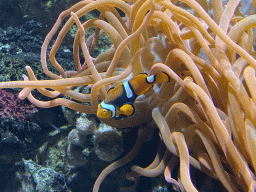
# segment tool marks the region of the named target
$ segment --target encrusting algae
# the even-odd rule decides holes
[[[28,77],[24,75],[24,81],[6,82],[0,83],[0,88],[23,88],[19,95],[22,99],[27,98],[38,107],[47,108],[61,105],[80,112],[98,115],[103,123],[119,129],[130,127],[139,126],[137,142],[129,153],[111,164],[102,171],[95,183],[93,192],[99,191],[100,185],[106,176],[112,171],[129,162],[136,156],[149,134],[155,132],[147,131],[158,127],[161,140],[164,144],[165,153],[162,157],[157,153],[154,162],[146,168],[142,168],[135,165],[131,167],[132,172],[127,174],[127,178],[135,181],[135,186],[139,176],[155,177],[163,173],[166,181],[175,185],[177,190],[186,191],[197,191],[192,182],[190,171],[190,165],[212,177],[219,180],[228,191],[255,191],[256,147],[255,127],[256,123],[256,84],[255,73],[256,65],[254,45],[255,39],[253,28],[256,22],[255,15],[244,16],[239,10],[241,5],[239,0],[230,0],[223,9],[222,0],[207,1],[183,0],[142,0],[132,1],[110,0],[85,0],[76,4],[69,9],[61,13],[52,29],[46,37],[41,50],[41,60],[43,71],[53,80],[37,80],[31,68],[27,66]],[[123,99],[119,107],[123,109],[123,118],[112,114],[104,118],[98,109],[100,103],[107,100],[112,91],[120,91],[121,84],[107,92],[112,85],[132,81],[141,73],[147,73],[149,77],[162,73],[166,74],[170,78],[170,82],[158,81],[151,90],[141,92],[123,108],[126,103]],[[75,65],[75,71],[65,71],[55,57],[64,37],[73,25],[78,25],[78,30],[74,39],[73,50],[73,57]],[[90,55],[97,43],[99,35],[106,33],[113,42],[113,47],[93,59]],[[59,32],[58,36],[51,49],[49,59],[52,65],[59,71],[58,75],[48,70],[46,52],[50,42],[58,30]],[[80,17],[95,9],[101,13],[98,19],[91,19],[81,23]],[[36,89],[42,94],[53,99],[49,101],[40,101],[33,97],[31,93],[32,89]],[[74,91],[74,87],[92,85],[91,94],[85,94]],[[96,27],[95,34],[87,40],[84,35],[86,30],[92,27]],[[175,180],[171,174],[174,167],[179,164],[180,168],[178,176]],[[86,63],[81,63],[79,56],[80,47]],[[72,101],[57,96],[65,95],[73,99]],[[59,31],[65,17],[69,18]],[[140,81],[137,81],[137,89],[141,88]],[[121,17],[120,12],[125,13],[125,18]],[[84,105],[83,102],[89,102],[91,105]],[[178,156],[179,162],[175,160]]]

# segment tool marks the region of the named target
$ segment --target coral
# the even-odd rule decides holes
[[[76,129],[79,133],[79,134],[83,135],[87,136],[85,135],[90,135],[94,134],[97,129],[97,123],[94,116],[89,116],[85,114],[82,114],[81,117],[79,117],[76,121]]]
[[[1,136],[1,140],[0,142],[1,146],[5,147],[6,148],[14,148],[18,149],[19,148],[23,148],[25,147],[24,143],[22,143],[16,135],[11,132],[7,130],[7,131],[1,133],[0,138]]]
[[[44,76],[42,70],[39,66],[38,68],[39,62],[37,61],[41,58],[38,55],[30,53],[19,54],[13,55],[5,54],[1,52],[0,55],[0,80],[3,81],[14,81],[20,79],[20,77],[27,71],[23,68],[27,65],[35,66],[32,68],[34,68],[36,72],[39,76],[39,79],[44,78],[45,78],[45,74]]]
[[[15,119],[19,121],[26,119],[28,116],[29,115],[37,112],[37,109],[35,105],[26,103],[24,100],[20,100],[18,97],[18,95],[3,89],[1,89],[0,92],[0,116],[3,118]]]
[[[35,190],[38,191],[47,191],[52,192],[57,191],[61,192],[62,191],[66,191],[67,188],[65,180],[64,175],[56,172],[53,170],[49,168],[45,168],[37,164],[31,160],[27,160],[23,159],[22,161],[24,165],[25,171],[27,174],[31,174],[32,179],[36,186]],[[24,183],[23,186],[25,185]]]
[[[15,54],[32,52],[33,53],[40,53],[40,45],[41,45],[43,41],[42,37],[37,34],[42,26],[39,22],[38,22],[32,20],[22,25],[18,28],[19,27],[12,28],[14,27],[9,27],[5,30],[0,30],[0,50],[2,53],[6,53],[15,55]]]
[[[42,144],[43,139],[46,135],[46,128],[40,126],[34,122],[25,120],[26,121],[20,121],[9,119],[1,119],[0,128],[0,155],[1,185],[0,190],[2,191],[6,190],[9,191],[18,191],[16,188],[19,182],[15,182],[14,178],[15,176],[14,174],[16,170],[16,163],[20,161],[23,157],[30,158],[34,158],[36,149]]]
[[[111,127],[104,124],[100,124],[98,130],[94,133],[92,142],[93,142],[95,150],[96,155],[100,158],[99,159],[109,162],[110,162],[116,159],[123,153],[123,139],[121,133]]]
[[[122,154],[123,150],[123,141],[122,134],[115,129],[102,123],[97,123],[94,116],[88,116],[84,114],[78,118],[76,124],[76,128],[71,131],[68,136],[69,145],[67,149],[67,155],[69,159],[73,160],[68,162],[73,165],[80,165],[86,162],[85,159],[93,150],[99,158],[104,161],[110,162],[116,159]]]

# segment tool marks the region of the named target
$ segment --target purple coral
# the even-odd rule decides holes
[[[4,89],[0,89],[0,116],[3,118],[13,118],[19,121],[26,119],[28,115],[33,113],[37,112],[37,109],[35,105],[26,103],[24,100],[20,100],[18,97],[18,93],[16,94],[8,91]]]

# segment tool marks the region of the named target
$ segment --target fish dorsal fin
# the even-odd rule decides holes
[[[140,73],[135,76],[129,81],[136,95],[139,96],[142,94],[143,94],[151,88],[152,88],[153,84],[148,83],[147,80],[148,75],[145,73]]]
[[[155,76],[155,83],[159,83],[168,82],[170,81],[170,77],[166,72],[160,71],[162,72],[158,72]]]
[[[112,90],[116,87],[112,87],[108,89],[107,94],[109,94],[113,91],[115,90]]]
[[[109,103],[115,100],[121,96],[123,92],[123,83],[121,83],[116,86],[116,87],[109,89],[107,96],[105,99],[105,102],[108,103]]]

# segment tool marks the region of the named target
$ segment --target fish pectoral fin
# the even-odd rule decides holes
[[[134,113],[135,109],[133,105],[131,104],[125,104],[121,107],[120,108],[120,114],[123,114],[127,116],[130,116]]]

